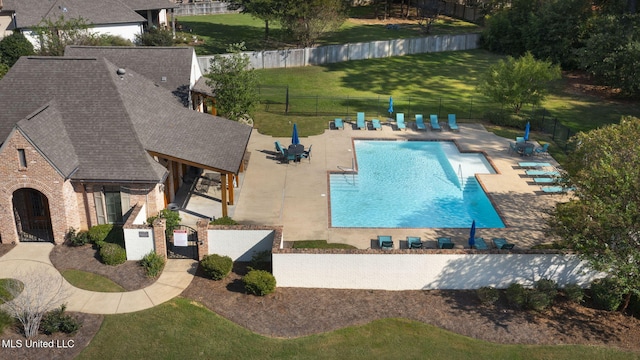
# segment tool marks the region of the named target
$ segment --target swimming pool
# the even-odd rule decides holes
[[[472,220],[476,219],[476,226],[480,228],[503,228],[504,224],[474,176],[477,173],[496,173],[482,153],[460,153],[453,142],[439,141],[399,141],[355,140],[354,144],[359,173],[330,173],[330,193],[331,227],[420,228],[470,228]]]

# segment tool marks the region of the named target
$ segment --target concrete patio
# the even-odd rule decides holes
[[[377,235],[392,235],[397,244],[408,236],[420,236],[430,247],[435,247],[435,239],[439,236],[451,237],[458,247],[466,246],[469,229],[397,228],[329,228],[329,203],[328,172],[341,171],[338,167],[351,168],[353,154],[353,138],[390,139],[427,139],[454,140],[461,151],[483,151],[496,168],[498,174],[477,176],[506,225],[505,229],[478,229],[476,237],[484,237],[488,244],[492,237],[505,237],[519,248],[527,248],[533,245],[549,241],[544,234],[544,211],[566,196],[542,194],[539,187],[516,164],[521,161],[545,161],[557,166],[557,162],[549,156],[537,158],[524,158],[509,152],[509,143],[512,139],[501,138],[487,131],[479,124],[460,124],[460,132],[442,131],[413,131],[411,121],[407,131],[399,131],[387,124],[382,126],[382,131],[366,130],[356,130],[354,124],[347,122],[344,130],[326,130],[323,134],[300,139],[306,148],[313,144],[311,161],[304,159],[299,163],[281,163],[277,158],[274,143],[277,139],[285,146],[290,143],[290,138],[276,138],[260,134],[257,130],[253,131],[247,150],[252,153],[248,168],[240,179],[236,193],[236,204],[229,207],[230,216],[242,224],[271,225],[280,225],[284,227],[284,241],[325,239],[331,242],[347,243],[363,249],[369,248]],[[220,216],[220,206],[215,193],[191,196],[186,208],[196,209],[210,216]]]

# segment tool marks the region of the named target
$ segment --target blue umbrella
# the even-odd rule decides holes
[[[468,242],[471,249],[472,248],[473,248],[475,244],[475,237],[476,227],[475,220],[473,220],[472,225],[470,230],[470,234]]]
[[[390,114],[390,118],[391,116],[391,115],[394,111],[393,106],[393,101],[392,97],[390,97],[389,102],[389,106],[388,111]]]
[[[293,128],[291,143],[294,145],[296,145],[300,143],[298,135],[297,126],[298,125],[294,123]]]
[[[530,128],[530,124],[528,121],[525,128],[524,139],[526,141],[530,140],[529,139]]]

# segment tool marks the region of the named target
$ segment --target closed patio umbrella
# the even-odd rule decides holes
[[[470,230],[469,240],[468,241],[470,248],[473,248],[475,245],[475,240],[476,224],[474,219]]]
[[[298,145],[300,143],[298,135],[297,126],[298,125],[294,123],[293,128],[291,143],[294,145]]]
[[[530,126],[530,122],[527,122],[526,126],[525,127],[524,140],[527,141],[529,140]]]
[[[393,101],[392,97],[390,97],[389,102],[388,112],[390,113],[390,117],[392,117],[392,113],[394,112],[393,105]]]

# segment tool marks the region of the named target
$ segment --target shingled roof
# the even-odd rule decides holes
[[[38,149],[61,173],[76,180],[91,181],[108,181],[161,182],[167,171],[152,158],[149,152],[165,155],[218,171],[238,173],[252,128],[233,121],[200,113],[184,108],[175,102],[171,93],[143,76],[131,70],[118,75],[118,67],[104,58],[44,57],[22,57],[0,81],[0,108],[4,110],[0,120],[0,141],[4,141],[15,129],[22,131]]]
[[[4,0],[4,10],[14,11],[16,15],[16,28],[29,28],[39,25],[43,19],[57,20],[62,16],[69,19],[82,17],[87,23],[99,25],[104,24],[133,23],[142,23],[148,21],[135,11],[173,8],[177,6],[168,0]]]
[[[65,56],[80,57],[103,57],[119,67],[132,70],[144,76],[159,85],[171,91],[183,106],[189,106],[189,90],[202,75],[197,63],[194,50],[190,47],[151,47],[137,46],[133,47],[125,46],[67,46],[65,50]],[[197,66],[197,70],[192,69],[192,65]]]

